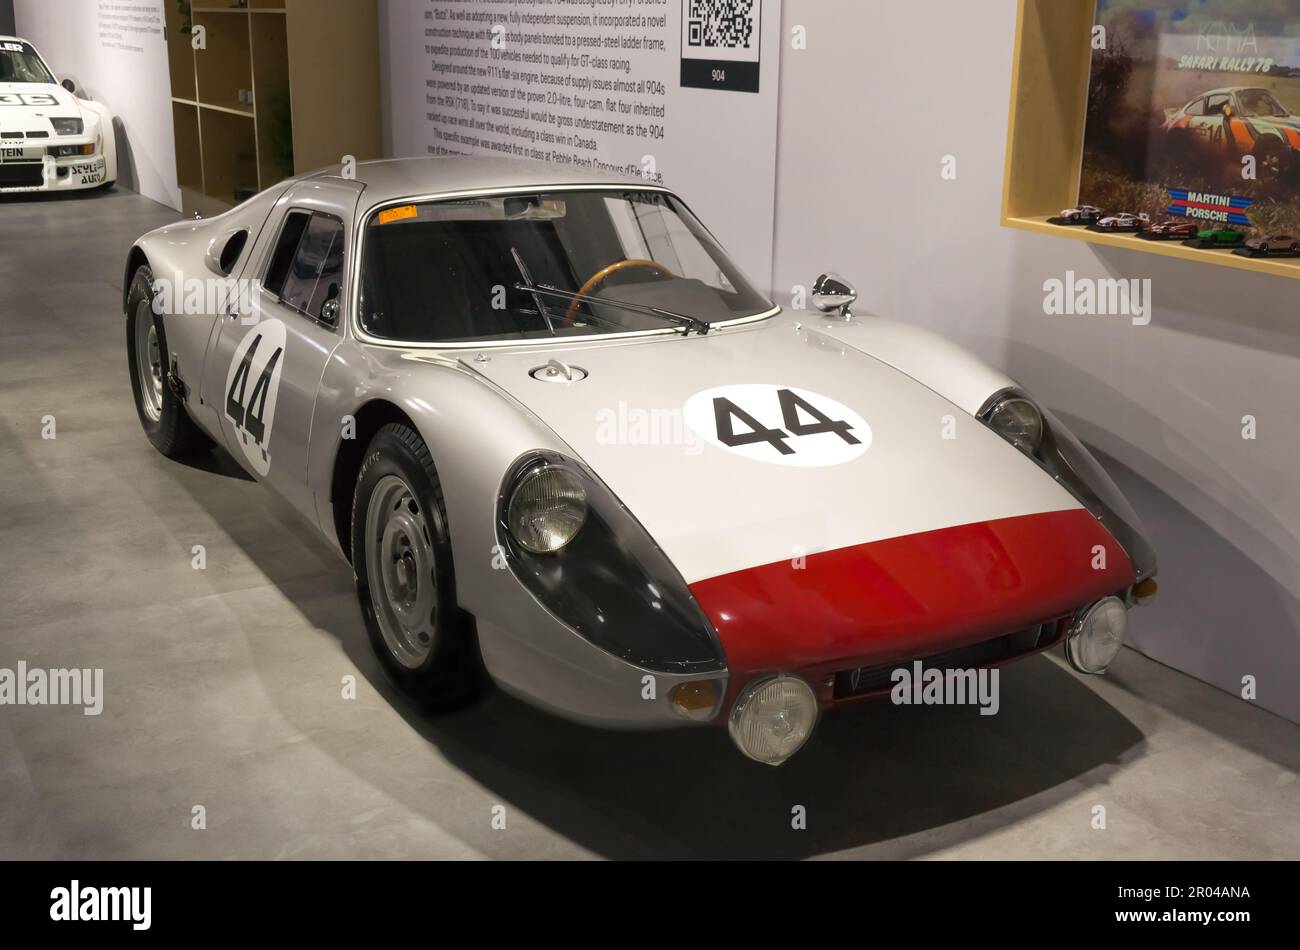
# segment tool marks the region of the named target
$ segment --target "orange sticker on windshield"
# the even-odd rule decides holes
[[[406,219],[412,218],[417,216],[417,208],[413,205],[406,205],[381,211],[378,216],[378,220],[380,224],[385,224]]]

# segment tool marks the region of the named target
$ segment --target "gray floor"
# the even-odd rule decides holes
[[[1003,672],[1001,714],[981,719],[969,709],[861,707],[828,718],[809,749],[779,771],[743,763],[722,734],[610,735],[558,722],[498,694],[454,716],[424,716],[392,693],[370,656],[352,594],[350,571],[265,491],[238,475],[229,457],[214,455],[200,467],[166,462],[139,432],[129,393],[119,289],[125,252],[134,236],[177,215],[135,195],[112,193],[78,200],[0,200],[0,667],[103,667],[106,709],[98,718],[67,707],[0,706],[0,856],[9,857],[869,857],[1300,857],[1300,728],[1127,651],[1108,677],[1081,681],[1055,658],[1039,657]],[[789,827],[795,805],[807,808],[807,831]],[[195,544],[206,546],[207,570],[190,567]],[[57,439],[40,438],[44,415],[56,417]],[[357,677],[357,699],[341,698],[342,679]],[[206,830],[191,828],[192,809],[206,809]],[[492,828],[494,806],[504,806],[505,830]],[[1106,808],[1106,829],[1092,828],[1097,805]]]

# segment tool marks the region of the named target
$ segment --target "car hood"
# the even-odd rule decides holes
[[[515,399],[549,426],[616,494],[674,562],[688,584],[761,565],[949,527],[1081,508],[1076,500],[1030,460],[958,407],[894,368],[784,314],[755,326],[730,328],[709,334],[490,352],[486,361],[467,356],[462,364]],[[729,449],[716,437],[718,398],[764,426],[784,429],[788,456],[766,441]],[[548,383],[531,375],[553,358],[561,359],[584,379]],[[794,428],[818,428],[817,412],[832,423],[850,422],[852,429],[793,435],[780,400],[794,404]],[[727,416],[740,439],[752,429],[738,416]]]
[[[51,130],[43,123],[50,117],[82,117],[83,113],[75,97],[60,85],[54,84],[0,82],[0,130],[9,131]],[[33,120],[39,124],[32,125]]]

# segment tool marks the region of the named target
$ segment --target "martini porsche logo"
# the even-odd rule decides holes
[[[691,396],[682,410],[692,431],[712,445],[753,460],[798,467],[821,467],[841,464],[859,458],[869,447],[873,433],[863,417],[834,399],[810,391],[769,384],[743,384],[713,388]]]
[[[272,319],[262,321],[247,333],[237,346],[227,374],[226,387],[225,414],[248,461],[259,475],[267,476],[271,465],[269,447],[282,368],[282,360],[286,338],[285,327],[281,321]]]

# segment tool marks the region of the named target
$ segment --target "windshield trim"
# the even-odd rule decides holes
[[[354,260],[350,277],[349,329],[354,339],[369,345],[400,349],[453,350],[497,349],[511,347],[547,347],[559,344],[595,343],[662,336],[683,336],[683,327],[671,326],[620,333],[593,334],[561,338],[547,337],[513,340],[404,341],[372,336],[363,329],[360,322],[360,287],[365,235],[369,222],[381,211],[387,208],[430,201],[451,201],[469,198],[572,191],[601,192],[649,191],[669,195],[694,214],[683,199],[665,186],[647,183],[612,184],[607,181],[581,184],[515,186],[440,192],[416,196],[402,196],[378,202],[356,218],[354,242]],[[778,304],[770,309],[756,314],[710,323],[710,329],[723,329],[767,320],[782,312]],[[707,226],[701,221],[701,227],[713,237]]]

